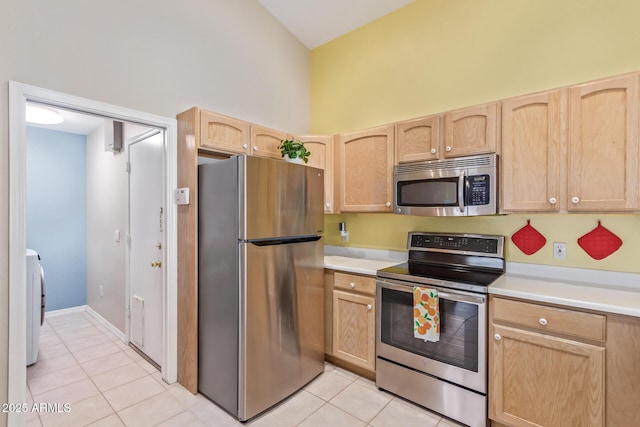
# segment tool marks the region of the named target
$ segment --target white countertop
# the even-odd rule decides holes
[[[407,258],[407,252],[345,247],[333,246],[325,246],[324,253],[325,253],[324,262],[326,269],[330,269],[362,274],[375,276],[377,271],[384,268],[406,262]]]
[[[325,255],[324,260],[324,265],[326,269],[330,269],[369,275],[375,276],[377,271],[377,270],[398,264],[398,261],[386,260],[388,261],[380,260],[374,260],[340,256],[329,256]]]
[[[570,280],[562,276],[564,272],[560,269],[551,269],[545,266],[538,266],[537,270],[540,274],[533,275],[521,274],[511,272],[507,264],[507,272],[493,283],[489,288],[489,294],[506,296],[540,302],[562,305],[571,307],[640,317],[640,275],[627,273],[607,272],[598,271],[593,273],[591,277],[596,277],[598,282],[594,283]],[[576,277],[576,272],[582,280],[594,270],[579,269],[571,269],[572,277]],[[555,277],[549,271],[560,272],[559,276]],[[625,286],[615,286],[623,283]],[[518,267],[511,270],[518,271]]]
[[[581,269],[532,264],[507,262],[506,273],[494,282],[489,288],[489,294],[498,295],[597,311],[640,317],[640,274],[587,269]],[[324,268],[374,276],[378,270],[405,262],[408,258],[405,252],[331,246],[325,246]]]

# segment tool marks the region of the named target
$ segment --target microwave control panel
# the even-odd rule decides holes
[[[473,175],[465,178],[465,206],[478,206],[490,204],[490,177],[487,173],[482,175]]]

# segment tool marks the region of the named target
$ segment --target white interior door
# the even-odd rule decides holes
[[[163,320],[162,315],[164,282],[163,265],[164,233],[163,178],[163,143],[164,133],[159,131],[129,145],[129,160],[130,164],[129,189],[130,287],[129,304],[130,310],[129,341],[160,366],[163,364],[162,353]]]

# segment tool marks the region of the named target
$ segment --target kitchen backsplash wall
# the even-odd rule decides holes
[[[640,215],[580,215],[576,214],[558,215],[503,215],[462,218],[423,217],[388,214],[341,214],[337,215],[325,215],[325,245],[346,246],[391,250],[406,250],[408,231],[423,231],[505,235],[505,256],[507,261],[626,272],[640,273],[640,264],[637,259],[640,252]],[[598,220],[608,229],[621,238],[623,242],[622,246],[610,256],[601,260],[595,260],[585,253],[577,243],[577,239],[595,228],[598,224]],[[514,245],[510,238],[514,233],[527,224],[527,219],[531,219],[531,225],[547,238],[545,246],[534,254],[527,256]],[[564,242],[567,246],[566,260],[553,259],[553,242]],[[348,242],[343,242],[339,232],[339,222],[345,222],[349,238]]]

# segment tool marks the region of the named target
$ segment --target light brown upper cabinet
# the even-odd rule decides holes
[[[366,130],[338,135],[336,153],[338,157],[338,170],[336,176],[339,182],[339,212],[392,212],[393,184],[394,144],[394,125],[387,125]]]
[[[477,106],[452,111],[445,114],[444,157],[457,157],[462,156],[496,152],[497,103],[494,102]]]
[[[200,110],[200,138],[196,138],[197,140],[198,149],[209,151],[236,154],[249,154],[250,132],[250,124],[246,122],[219,114],[206,111]]]
[[[290,135],[285,132],[260,126],[251,125],[251,155],[278,159],[282,159],[281,151],[277,148],[283,139],[289,139]]]
[[[501,212],[527,211],[532,212],[558,212],[561,205],[560,185],[561,143],[561,90],[510,99],[502,102],[502,149],[500,159]]]
[[[395,160],[396,164],[422,161],[438,159],[442,156],[441,129],[442,116],[436,115],[396,123],[395,128],[396,136],[395,149]]]
[[[302,135],[293,137],[304,143],[307,150],[311,153],[308,159],[307,165],[325,170],[325,200],[324,213],[334,213],[333,190],[333,185],[334,181],[333,176],[333,137],[325,135]]]
[[[570,87],[569,110],[568,188],[568,211],[622,211],[637,210],[639,206],[638,187],[638,87],[638,73]]]

